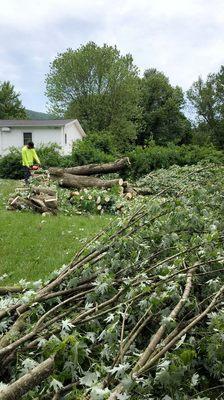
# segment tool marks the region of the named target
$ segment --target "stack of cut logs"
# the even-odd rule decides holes
[[[126,195],[126,197],[131,199],[134,195],[139,194],[144,195],[151,194],[151,191],[147,189],[142,189],[132,186],[127,182],[122,179],[112,179],[108,180],[97,177],[92,175],[102,175],[110,173],[117,173],[125,169],[130,166],[130,162],[128,157],[124,157],[124,158],[117,160],[114,162],[102,164],[92,164],[86,165],[67,168],[49,168],[50,178],[59,180],[60,187],[81,189],[86,188],[93,188],[91,187],[106,189],[118,185],[121,187],[121,191]]]
[[[102,175],[110,173],[117,173],[125,169],[131,165],[128,157],[125,157],[114,162],[102,164],[92,164],[67,168],[60,168],[52,167],[44,174],[40,178],[42,181],[42,186],[30,186],[27,190],[23,188],[17,191],[17,195],[9,199],[9,204],[8,208],[11,210],[18,209],[31,209],[37,212],[44,213],[56,213],[58,207],[57,192],[48,187],[49,179],[56,180],[60,187],[64,188],[80,190],[87,188],[95,188],[108,189],[116,186],[120,186],[120,194],[128,200],[132,199],[136,194],[145,195],[152,194],[149,188],[139,188],[132,186],[127,182],[120,178],[114,179],[102,179]],[[72,191],[68,201],[74,195]]]
[[[74,188],[78,189],[95,187],[96,188],[103,188],[107,189],[117,185],[123,186],[123,179],[114,179],[108,180],[102,179],[92,175],[100,175],[119,172],[129,166],[130,164],[128,157],[126,157],[121,159],[114,162],[103,164],[92,164],[86,165],[67,168],[49,168],[50,177],[53,179],[58,179],[60,187],[70,188]]]
[[[47,213],[56,214],[58,206],[57,195],[56,191],[46,187],[39,186],[35,187],[34,186],[29,189],[25,190],[24,188],[19,188],[18,191],[19,194],[15,197],[9,199],[9,204],[8,208],[11,210],[18,209],[20,210],[25,209],[30,209],[37,212],[43,213]]]

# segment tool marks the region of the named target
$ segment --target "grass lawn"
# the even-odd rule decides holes
[[[18,185],[18,181],[0,180],[0,276],[6,272],[10,276],[2,282],[9,284],[18,283],[20,279],[32,280],[36,280],[44,277],[54,270],[69,262],[77,250],[82,246],[82,242],[88,237],[93,236],[98,231],[109,223],[111,216],[67,216],[63,215],[43,217],[39,214],[28,212],[7,211],[5,208],[8,198],[9,193]]]

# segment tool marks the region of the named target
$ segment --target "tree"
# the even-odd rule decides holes
[[[193,83],[187,94],[189,100],[193,107],[197,117],[196,124],[196,129],[198,136],[205,137],[209,135],[213,142],[220,147],[224,147],[224,66],[221,66],[220,71],[216,74],[209,74],[204,82],[200,76],[197,81]]]
[[[122,56],[117,48],[105,44],[101,47],[92,42],[90,42],[76,50],[69,49],[65,52],[58,55],[55,60],[51,63],[49,72],[46,79],[46,93],[50,101],[50,110],[56,115],[69,118],[78,118],[86,132],[97,131],[111,131],[120,147],[124,148],[134,141],[136,137],[137,122],[139,115],[138,98],[139,100],[139,86],[138,69],[133,63],[132,56],[129,54]]]
[[[22,102],[19,98],[20,94],[15,92],[15,89],[13,85],[8,81],[3,81],[5,82],[0,83],[0,119],[26,119],[27,117],[25,108],[22,106]]]
[[[142,144],[152,139],[158,144],[162,145],[171,142],[179,143],[186,142],[188,134],[190,130],[190,123],[184,115],[182,111],[184,104],[184,96],[181,88],[177,86],[176,87],[172,87],[167,77],[162,73],[153,68],[145,71],[144,76],[141,81],[141,99],[140,103],[142,108],[143,118],[143,122],[139,137],[139,142]]]

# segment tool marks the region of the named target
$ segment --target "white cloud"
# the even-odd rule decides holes
[[[1,4],[0,13],[0,34],[1,38],[0,55],[0,80],[12,80],[24,95],[23,99],[27,107],[43,108],[44,76],[48,71],[49,63],[57,54],[69,47],[76,48],[90,40],[95,41],[100,44],[105,43],[116,45],[124,53],[130,52],[142,72],[147,68],[154,67],[165,72],[169,76],[172,83],[182,85],[186,90],[199,75],[205,76],[210,72],[216,71],[224,61],[224,0],[148,0],[38,0],[34,1],[22,0],[9,0]]]

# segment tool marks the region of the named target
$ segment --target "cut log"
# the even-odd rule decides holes
[[[16,209],[23,210],[21,209],[26,208],[30,206],[30,202],[28,200],[23,198],[24,197],[18,196],[17,197],[12,200],[12,202],[10,199],[9,205],[9,209]]]
[[[133,196],[137,194],[136,190],[134,190],[136,189],[132,187],[128,182],[124,182],[123,184],[124,190],[125,195],[127,193],[131,193]]]
[[[81,195],[80,194],[78,191],[74,191],[70,193],[70,197],[77,196]]]
[[[32,187],[32,192],[35,194],[42,194],[40,193],[46,194],[52,196],[56,196],[56,191],[49,188],[44,188],[40,186],[36,186],[38,187]]]
[[[57,207],[57,198],[51,197],[47,198],[44,200],[45,205],[50,208],[56,209]]]
[[[30,197],[30,201],[42,211],[45,212],[47,211],[47,207],[44,202],[44,201],[36,197]]]
[[[103,180],[99,178],[91,177],[87,176],[83,176],[68,174],[64,174],[61,180],[60,181],[60,186],[68,188],[78,188],[78,189],[86,187],[87,187],[110,188],[117,185],[122,186],[124,180],[120,179],[108,180]]]
[[[76,175],[82,175],[87,176],[97,174],[105,174],[110,173],[117,172],[124,169],[130,165],[130,162],[128,157],[124,157],[124,158],[117,160],[114,162],[102,164],[90,164],[81,166],[66,168],[55,168],[53,167],[49,168],[50,175],[55,176],[61,176],[65,173]]]
[[[125,195],[125,197],[127,200],[131,200],[133,198],[133,194],[129,192],[128,191]]]

